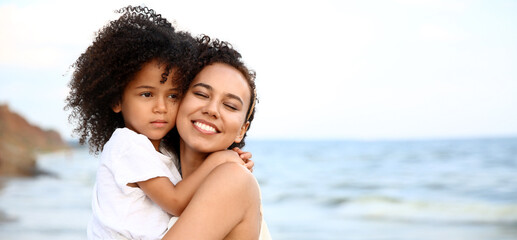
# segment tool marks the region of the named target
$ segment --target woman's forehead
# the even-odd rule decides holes
[[[202,71],[197,75],[192,84],[194,86],[199,83],[210,86],[214,91],[219,91],[234,94],[239,96],[248,103],[251,95],[249,85],[246,80],[242,73],[235,68],[229,65],[221,63],[216,63],[204,67]]]

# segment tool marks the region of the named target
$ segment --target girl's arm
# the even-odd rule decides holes
[[[158,177],[150,179],[146,181],[138,182],[137,184],[147,196],[164,210],[173,215],[180,216],[185,208],[200,185],[206,177],[214,168],[223,163],[228,162],[235,162],[243,165],[243,160],[240,159],[236,152],[232,151],[222,151],[211,155],[190,175],[175,185],[166,177]]]

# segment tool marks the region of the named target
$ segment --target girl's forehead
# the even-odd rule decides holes
[[[155,73],[157,74],[146,75],[142,75],[135,77],[130,81],[129,81],[124,89],[124,92],[131,91],[139,91],[145,89],[151,90],[153,89],[158,90],[173,91],[177,91],[179,88],[177,84],[169,77],[166,82],[162,82],[161,74]]]
[[[156,59],[151,61],[143,64],[140,70],[136,72],[133,78],[130,83],[135,82],[150,82],[148,83],[155,82],[168,84],[170,85],[176,72],[174,68],[167,71],[165,64],[159,63]],[[166,79],[166,81],[163,80]]]

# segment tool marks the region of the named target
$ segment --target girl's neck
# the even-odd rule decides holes
[[[156,141],[150,140],[154,147],[157,152],[160,152],[159,145],[160,147],[161,140]]]
[[[182,177],[185,178],[194,172],[204,161],[207,157],[209,153],[205,153],[199,152],[193,149],[188,146],[180,139],[180,161],[182,173]]]

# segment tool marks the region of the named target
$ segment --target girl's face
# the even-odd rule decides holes
[[[172,85],[172,78],[174,71],[170,73],[167,81],[162,84],[161,81],[164,70],[164,66],[159,66],[157,61],[151,61],[143,66],[141,70],[136,73],[135,77],[126,87],[123,93],[121,102],[113,108],[113,112],[122,113],[126,127],[149,138],[157,150],[161,140],[175,125],[175,121],[179,103],[177,98],[179,91],[176,87]]]
[[[220,63],[214,63],[203,68],[201,72],[196,76],[189,89],[182,101],[178,111],[177,122],[177,128],[183,143],[199,152],[207,153],[227,149],[232,143],[241,141],[249,125],[245,120],[247,111],[250,104],[250,89],[246,80],[242,74],[237,70],[229,65]]]

